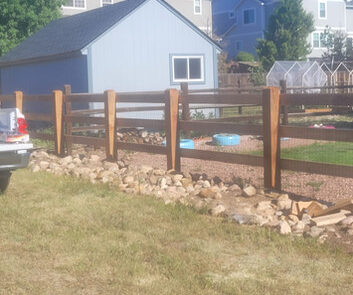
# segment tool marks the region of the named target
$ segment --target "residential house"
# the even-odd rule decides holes
[[[211,4],[212,0],[164,0],[172,6],[192,22],[200,29],[206,33],[210,35],[212,32],[212,11]],[[125,0],[66,0],[66,2],[62,8],[62,12],[64,16],[72,15],[94,9],[116,3]]]
[[[222,45],[227,52],[229,58],[236,56],[240,51],[244,51],[256,54],[257,39],[262,39],[270,17],[276,8],[282,2],[279,0],[213,0],[213,24],[215,34],[222,39]],[[324,49],[323,34],[327,26],[334,30],[340,30],[344,32],[348,35],[348,40],[351,41],[353,36],[353,1],[339,0],[303,0],[303,8],[308,12],[312,14],[314,18],[315,31],[307,38],[312,47],[312,51],[308,59],[316,59],[321,57]]]

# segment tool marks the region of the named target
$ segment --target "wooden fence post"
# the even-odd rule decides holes
[[[64,151],[63,146],[63,92],[59,90],[54,90],[53,93],[54,118],[54,127],[55,149],[55,153],[60,156],[62,156]]]
[[[23,112],[23,92],[21,91],[16,91],[14,92],[15,100],[15,107],[18,108],[21,113]]]
[[[179,95],[178,90],[174,89],[170,89],[165,91],[165,111],[166,133],[166,137],[167,159],[167,169],[170,170],[180,171],[181,168],[180,163],[180,138],[178,122],[178,113],[179,109],[178,100]]]
[[[288,106],[281,106],[283,116],[282,120],[282,124],[284,125],[288,125]],[[286,80],[280,80],[280,84],[281,94],[285,94],[287,93],[287,89]]]
[[[68,100],[67,95],[69,95],[72,93],[71,90],[71,85],[64,85],[64,91],[65,99],[64,97],[65,107],[65,114],[67,115],[71,115],[72,113],[72,105],[71,101]],[[71,139],[72,133],[72,122],[66,122],[65,126],[66,126],[65,134],[71,137],[70,138],[69,140],[67,137],[64,137],[64,138],[66,145],[68,155],[71,155],[72,153],[72,143]]]
[[[274,87],[270,87],[263,90],[263,116],[264,134],[263,138],[264,146],[264,185],[266,189],[274,189],[281,190],[281,181],[280,158],[280,138],[279,134],[280,120],[280,92],[279,88]]]
[[[189,121],[190,119],[190,115],[189,100],[188,87],[188,83],[183,82],[182,84],[181,82],[181,93],[182,111],[182,120]],[[188,139],[190,136],[190,131],[186,131],[185,135]]]
[[[105,100],[104,104],[105,114],[105,142],[106,156],[108,161],[113,161],[117,160],[117,154],[116,131],[116,95],[115,91],[111,90],[104,91]]]

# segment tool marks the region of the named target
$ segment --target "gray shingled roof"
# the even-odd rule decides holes
[[[84,48],[111,27],[129,14],[146,0],[128,0],[68,17],[66,17],[53,21],[11,50],[0,58],[0,66],[4,66],[14,64],[38,60],[56,58],[62,56],[78,54],[80,50]],[[164,2],[166,5],[196,29],[199,30],[168,4]],[[205,33],[204,36],[213,42]]]
[[[58,56],[79,51],[116,23],[126,16],[146,0],[129,0],[82,13],[76,15],[55,20],[25,40],[16,47],[0,58],[0,64],[16,62],[54,56]]]

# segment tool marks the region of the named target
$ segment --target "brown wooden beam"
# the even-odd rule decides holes
[[[55,149],[55,153],[60,156],[64,155],[63,142],[63,95],[62,91],[58,90],[53,91],[54,121]]]
[[[281,181],[280,158],[280,139],[279,135],[280,115],[280,92],[279,88],[274,87],[270,87],[263,90],[263,117],[264,139],[263,138],[264,146],[264,182],[265,188],[274,189],[281,190]]]
[[[179,113],[179,102],[178,104],[179,96],[179,92],[175,89],[170,89],[165,92],[165,112],[166,134],[167,160],[167,169],[169,170],[174,169],[172,170],[180,171],[180,139],[178,121],[179,121],[178,117]]]
[[[111,90],[107,90],[104,94],[105,100],[104,104],[105,112],[105,123],[106,129],[105,127],[106,150],[106,154],[107,160],[112,161],[116,160],[117,158],[116,131],[117,133],[116,126],[116,96],[115,91]]]

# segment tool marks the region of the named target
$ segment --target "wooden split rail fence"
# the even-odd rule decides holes
[[[81,94],[71,93],[70,88],[66,86],[64,92],[57,90],[53,91],[52,95],[26,95],[21,92],[17,91],[12,95],[0,95],[0,102],[10,101],[18,108],[23,111],[24,102],[33,102],[50,101],[53,105],[53,114],[37,114],[24,111],[27,120],[44,121],[51,121],[54,126],[54,135],[31,133],[35,137],[55,141],[55,153],[62,156],[66,153],[71,153],[73,144],[82,144],[105,148],[107,159],[116,161],[118,149],[167,155],[167,169],[181,170],[180,158],[190,158],[221,162],[264,167],[264,184],[266,188],[275,189],[281,189],[281,170],[288,170],[344,177],[353,177],[353,167],[348,166],[318,163],[304,161],[281,159],[280,154],[280,138],[284,137],[333,141],[353,142],[353,130],[335,130],[298,127],[280,124],[280,118],[281,108],[296,105],[315,105],[348,106],[353,105],[353,94],[294,94],[280,93],[279,88],[271,87],[263,89],[261,93],[240,94],[232,92],[215,90],[206,92],[187,92],[183,87],[181,92],[172,88],[163,92],[125,93],[116,93],[110,89],[102,94]],[[188,132],[193,131],[209,133],[236,133],[240,135],[254,135],[263,137],[264,154],[260,156],[203,150],[181,149],[179,144],[181,131]],[[260,105],[263,109],[263,124],[242,124],[231,122],[220,122],[216,120],[190,120],[188,104],[237,105]],[[165,130],[166,136],[166,146],[121,142],[117,140],[117,130],[126,127],[142,127],[153,130]],[[158,104],[158,107],[148,107],[152,110],[161,109],[160,105],[164,105],[165,118],[157,120],[120,118],[116,116],[119,111],[119,103],[145,103]],[[84,102],[89,103],[102,103],[104,107],[104,116],[90,116],[95,111],[87,110],[72,110],[72,104]],[[75,131],[93,130],[105,129],[105,138],[74,135]],[[72,128],[75,123],[92,125],[87,127]],[[179,120],[180,107],[182,111],[182,116]],[[139,109],[134,107],[128,109],[135,111]]]

